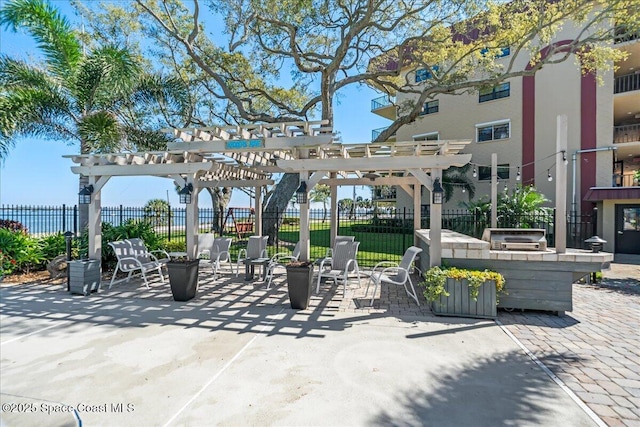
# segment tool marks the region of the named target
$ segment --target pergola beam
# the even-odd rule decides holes
[[[348,170],[348,171],[363,170],[367,171],[374,170],[395,170],[422,169],[446,169],[453,166],[461,167],[470,162],[471,158],[471,154],[460,154],[456,155],[419,157],[407,156],[388,157],[358,158],[309,159],[289,160],[278,160],[277,165],[283,169],[291,172],[298,171],[310,171],[323,170],[333,172]]]
[[[72,166],[71,169],[73,173],[89,176],[164,176],[178,174],[194,174],[200,172],[205,172],[212,169],[214,163],[182,163],[160,164],[119,165]]]

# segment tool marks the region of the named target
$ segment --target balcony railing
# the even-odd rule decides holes
[[[613,143],[620,143],[635,142],[640,141],[640,124],[631,124],[633,125],[615,126],[614,128]]]
[[[379,137],[381,133],[385,131],[388,127],[382,127],[384,128],[380,128],[372,130],[372,141],[374,141]],[[392,135],[392,137],[396,135],[395,131]]]
[[[388,200],[390,201],[395,200],[397,195],[395,187],[381,188],[377,187],[374,189],[373,200],[376,201],[383,201]]]
[[[640,73],[632,73],[615,78],[614,87],[614,93],[622,93],[631,91],[640,90]]]
[[[616,174],[613,175],[613,187],[632,187],[639,186],[640,184],[637,179],[635,172],[630,172],[632,173]]]
[[[373,111],[392,105],[395,101],[394,97],[390,97],[387,95],[383,95],[383,96],[376,98],[371,101],[371,111]]]
[[[616,44],[626,42],[633,40],[640,39],[640,33],[637,32],[633,33],[628,33],[626,28],[623,26],[619,26],[615,28],[615,32],[614,43]]]

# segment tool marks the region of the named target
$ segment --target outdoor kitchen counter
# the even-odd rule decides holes
[[[565,253],[556,253],[554,249],[548,249],[544,251],[504,250],[490,250],[490,243],[476,238],[449,230],[442,230],[441,236],[442,258],[469,259],[509,260],[518,261],[545,261],[556,262],[560,261],[598,263],[606,264],[613,261],[613,254],[604,252],[594,253],[590,251],[577,249],[567,249]],[[415,231],[417,237],[428,246],[430,246],[429,228]]]
[[[552,311],[560,314],[566,311],[572,311],[572,284],[591,273],[608,269],[613,259],[613,254],[601,252],[597,253],[576,249],[567,249],[566,253],[557,253],[552,249],[540,251],[508,250],[491,250],[489,242],[448,230],[442,230],[441,239],[441,258],[444,265],[480,270],[489,269],[499,272],[505,277],[507,294],[499,296],[499,307],[514,309],[526,309]],[[429,228],[415,231],[419,246],[423,249],[419,262],[420,268],[423,272],[430,268],[430,245]]]

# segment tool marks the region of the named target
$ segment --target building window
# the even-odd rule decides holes
[[[510,137],[510,121],[504,122],[499,122],[482,124],[476,125],[477,135],[477,142],[493,141],[494,140],[506,139]]]
[[[433,78],[432,70],[437,72],[439,68],[438,66],[433,66],[430,70],[426,68],[417,69],[415,73],[415,83],[418,83]]]
[[[439,132],[429,132],[431,133],[427,133],[418,135],[414,135],[413,138],[414,141],[438,141],[439,139]]]
[[[496,86],[492,88],[488,89],[484,89],[480,90],[479,95],[479,101],[480,103],[502,98],[509,97],[510,95],[510,83],[508,82]]]
[[[425,102],[422,109],[420,113],[420,115],[424,115],[436,113],[439,111],[439,100],[435,100],[433,101]]]
[[[478,177],[480,181],[491,180],[491,166],[478,166]],[[500,164],[497,168],[497,175],[499,179],[505,180],[509,180],[509,164]]]

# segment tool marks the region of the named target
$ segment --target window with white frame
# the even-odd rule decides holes
[[[478,166],[478,178],[480,181],[491,180],[491,166]],[[498,164],[497,167],[497,178],[504,180],[509,180],[509,164]]]
[[[502,98],[509,97],[510,95],[510,83],[506,82],[498,85],[492,88],[486,89],[481,89],[479,92],[479,103],[485,102]]]
[[[439,100],[435,100],[433,101],[429,101],[424,103],[420,115],[424,115],[436,113],[439,111]]]
[[[424,68],[418,69],[415,71],[415,83],[418,83],[433,78],[433,74],[432,71],[437,72],[439,68],[437,65],[432,67],[431,68],[431,69]]]
[[[510,138],[510,121],[507,120],[503,121],[479,124],[476,125],[476,142],[482,142],[506,139]]]
[[[438,141],[439,139],[439,132],[428,132],[430,133],[426,133],[413,136],[413,140],[416,141]]]

